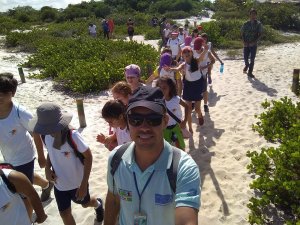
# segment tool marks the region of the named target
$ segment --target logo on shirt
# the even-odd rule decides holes
[[[125,190],[121,189],[119,189],[119,195],[122,200],[131,202],[132,200],[132,191]]]
[[[15,129],[14,129],[9,132],[12,136],[16,134],[17,130]]]
[[[71,156],[71,152],[62,152],[66,158],[70,158]]]
[[[158,205],[166,205],[172,202],[173,200],[173,196],[170,194],[163,195],[159,194],[155,194],[155,204]]]

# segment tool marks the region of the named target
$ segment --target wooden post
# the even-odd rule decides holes
[[[24,74],[22,67],[19,67],[18,69],[19,73],[22,83],[26,83],[26,82]]]
[[[83,103],[83,99],[76,99],[77,108],[78,112],[79,121],[80,125],[80,128],[83,128],[87,126],[86,123],[84,109]]]
[[[293,81],[292,86],[292,90],[297,96],[299,93],[299,77],[300,69],[294,69],[293,74]]]

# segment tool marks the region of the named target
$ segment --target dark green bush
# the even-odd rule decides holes
[[[250,210],[249,219],[250,224],[275,224],[279,222],[286,224],[297,225],[300,223],[300,136],[300,102],[295,104],[289,99],[285,97],[278,101],[267,102],[266,100],[262,105],[266,111],[255,118],[260,120],[253,126],[253,130],[256,131],[268,141],[277,144],[275,147],[262,148],[261,152],[253,151],[248,151],[247,156],[251,158],[251,163],[247,167],[250,173],[255,175],[254,181],[250,184],[250,188],[255,190],[256,196],[252,197],[248,206]]]
[[[139,44],[135,42],[113,41],[109,41],[98,38],[96,39],[88,37],[81,37],[77,38],[56,38],[40,40],[37,52],[30,57],[24,66],[31,67],[40,68],[43,77],[51,77],[62,83],[65,87],[71,89],[72,91],[85,93],[99,91],[109,88],[109,85],[117,81],[124,79],[124,69],[126,65],[133,63],[138,64],[141,68],[143,77],[147,77],[147,70],[149,66],[154,66],[152,62],[156,62],[158,58],[158,52],[151,47]]]

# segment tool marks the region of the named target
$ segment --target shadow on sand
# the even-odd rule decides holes
[[[218,95],[218,94],[216,91],[215,93],[212,86],[209,86],[208,89],[209,89],[208,92],[209,106],[212,107],[216,106],[216,103],[221,100],[222,96],[223,97],[227,95]]]
[[[255,78],[250,78],[248,75],[248,79],[252,85],[252,87],[261,92],[265,92],[268,96],[273,97],[277,95],[277,90],[269,87],[267,85]]]
[[[204,117],[205,123],[203,127],[201,127],[201,133],[198,127],[196,132],[199,132],[199,146],[195,147],[195,144],[193,138],[189,138],[189,145],[190,147],[189,152],[199,167],[200,172],[201,176],[201,186],[203,187],[206,175],[210,176],[213,183],[215,187],[217,194],[220,199],[222,203],[222,209],[224,216],[229,216],[229,211],[228,206],[225,199],[220,186],[213,170],[211,166],[211,160],[215,153],[209,151],[209,148],[216,145],[213,139],[219,139],[225,130],[223,129],[219,129],[214,127],[214,123],[211,119],[209,113],[206,113]]]

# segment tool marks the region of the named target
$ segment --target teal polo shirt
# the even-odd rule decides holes
[[[118,168],[114,176],[115,184],[113,188],[113,178],[110,172],[111,168],[110,163],[118,148],[114,149],[109,156],[107,178],[108,187],[109,191],[119,195],[120,199],[120,207],[121,205],[119,220],[120,225],[132,225],[134,220],[134,215],[139,212],[139,197],[136,186],[137,186],[140,193],[141,193],[150,176],[151,178],[141,197],[141,212],[147,215],[147,225],[159,225],[157,224],[171,225],[175,225],[175,208],[183,206],[195,208],[199,211],[200,203],[200,176],[198,166],[188,154],[182,150],[177,173],[177,179],[176,194],[174,194],[171,188],[166,171],[171,165],[173,156],[172,147],[168,142],[164,141],[164,148],[160,156],[155,163],[142,172],[135,161],[134,154],[134,143],[131,143],[123,155]],[[134,173],[136,177],[136,185],[135,184]]]

